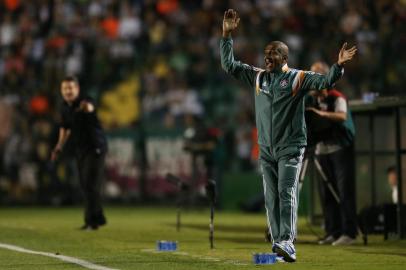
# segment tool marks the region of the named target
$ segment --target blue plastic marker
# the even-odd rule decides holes
[[[173,241],[168,241],[160,240],[162,241],[157,241],[157,251],[176,251],[177,249],[177,242]]]
[[[253,263],[256,264],[273,264],[277,262],[276,258],[277,256],[277,254],[273,253],[257,253],[253,254]]]

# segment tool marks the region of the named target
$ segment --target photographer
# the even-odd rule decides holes
[[[355,195],[355,170],[353,146],[355,131],[350,111],[347,105],[347,102],[343,94],[335,89],[325,89],[314,95],[315,103],[315,107],[307,107],[308,114],[313,114],[311,117],[315,122],[320,121],[326,128],[320,133],[313,137],[318,138],[315,147],[315,154],[326,176],[328,181],[338,195],[339,201],[333,196],[332,191],[328,188],[327,181],[322,181],[320,188],[321,201],[324,211],[326,236],[318,244],[347,245],[354,244],[357,233]],[[317,62],[312,65],[311,70],[318,73],[325,74],[328,72],[328,66],[322,62]],[[326,119],[329,125],[325,125]]]

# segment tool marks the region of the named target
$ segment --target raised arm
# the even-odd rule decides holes
[[[358,49],[354,45],[351,49],[346,49],[348,43],[344,43],[339,53],[338,60],[336,64],[331,67],[329,72],[325,75],[318,74],[313,72],[303,71],[299,71],[295,79],[294,84],[294,90],[303,90],[306,92],[310,90],[322,90],[327,88],[331,88],[334,84],[337,81],[341,78],[344,72],[343,68],[346,63],[352,59]]]
[[[223,36],[220,42],[220,48],[221,64],[223,69],[228,73],[232,75],[237,79],[242,81],[250,85],[250,86],[254,86],[255,77],[260,69],[254,67],[240,62],[234,59],[233,48],[233,41],[231,37],[232,31],[237,28],[238,24],[240,20],[236,11],[229,9],[224,13],[223,24]]]

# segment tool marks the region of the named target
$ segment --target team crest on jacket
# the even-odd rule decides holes
[[[281,88],[285,88],[288,84],[288,80],[286,79],[285,79],[280,82],[280,86]]]

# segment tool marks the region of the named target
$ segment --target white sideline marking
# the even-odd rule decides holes
[[[45,252],[41,252],[27,249],[17,246],[8,244],[0,243],[0,248],[2,248],[19,252],[37,255],[40,255],[54,258],[67,262],[71,263],[76,264],[89,269],[100,270],[117,270],[119,269],[110,268],[92,263],[87,261],[72,257],[62,255],[58,255],[51,253]]]
[[[189,256],[189,257],[207,261],[219,262],[223,264],[242,265],[248,265],[248,264],[232,260],[224,260],[224,261],[221,259],[213,257],[190,254],[186,252],[175,251],[173,252],[168,252],[169,253],[182,256]],[[151,253],[156,254],[163,253],[165,254],[166,252],[156,251],[158,250],[152,249],[142,249],[141,252]]]

